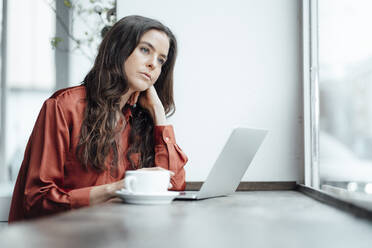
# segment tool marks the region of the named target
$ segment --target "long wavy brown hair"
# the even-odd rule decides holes
[[[112,153],[111,171],[116,171],[119,157],[118,150],[118,138],[123,129],[118,128],[117,121],[117,112],[122,118],[125,108],[132,108],[132,116],[130,120],[131,130],[129,136],[129,147],[126,156],[130,162],[132,169],[154,166],[154,122],[149,112],[139,105],[132,107],[127,105],[120,109],[120,99],[128,90],[128,84],[125,73],[124,63],[137,46],[143,34],[152,29],[158,30],[167,34],[170,43],[167,61],[163,64],[161,73],[154,86],[168,116],[172,115],[175,110],[173,95],[173,73],[177,52],[177,44],[176,39],[171,30],[156,20],[140,16],[127,16],[118,21],[106,34],[102,41],[93,67],[86,76],[82,84],[86,87],[86,100],[87,104],[81,129],[81,134],[76,152],[77,157],[86,168],[91,167],[99,172],[109,169],[105,164],[108,155]],[[133,153],[140,153],[139,163],[137,164],[130,158]]]

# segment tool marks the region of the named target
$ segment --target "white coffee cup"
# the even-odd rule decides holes
[[[127,171],[125,176],[124,185],[125,189],[131,193],[138,194],[154,194],[167,192],[170,185],[170,172],[165,170],[136,170],[132,171]]]

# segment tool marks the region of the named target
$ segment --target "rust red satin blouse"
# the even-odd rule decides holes
[[[44,103],[29,139],[14,190],[9,217],[9,222],[32,218],[62,211],[81,207],[89,205],[89,195],[91,187],[114,182],[124,178],[125,171],[130,168],[125,155],[128,148],[128,136],[130,129],[128,119],[132,116],[129,107],[124,114],[127,124],[121,134],[120,154],[122,155],[118,164],[118,177],[113,177],[108,170],[102,173],[98,173],[92,170],[85,171],[75,156],[76,147],[78,142],[86,104],[85,99],[86,94],[85,86],[78,86],[58,91]],[[185,172],[183,168],[187,161],[187,157],[176,143],[173,128],[170,124],[166,126],[155,126],[154,130],[155,142],[155,165],[172,171],[176,174],[171,178],[172,190],[185,190]]]

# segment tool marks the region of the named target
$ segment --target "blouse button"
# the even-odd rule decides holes
[[[169,141],[169,137],[166,137],[165,140],[168,141]]]

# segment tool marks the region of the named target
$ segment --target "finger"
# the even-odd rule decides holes
[[[106,202],[108,203],[119,203],[123,201],[119,198],[117,197],[113,197],[115,198],[111,198],[111,199]]]
[[[122,179],[122,180],[116,182],[115,184],[115,188],[118,190],[125,188],[124,187],[124,180],[126,179]]]
[[[141,92],[136,92],[134,95],[134,103],[137,103],[140,93]]]
[[[133,93],[129,98],[128,103],[129,105],[133,105]]]

